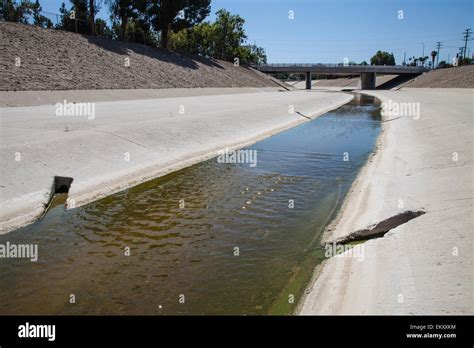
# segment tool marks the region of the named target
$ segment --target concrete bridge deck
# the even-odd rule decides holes
[[[392,66],[378,65],[354,65],[332,64],[265,64],[263,65],[254,65],[251,67],[265,73],[304,73],[306,76],[306,89],[311,89],[311,77],[312,73],[321,75],[325,74],[332,75],[361,75],[361,89],[375,89],[375,80],[376,74],[399,75],[413,75],[413,77],[429,70],[423,67]]]

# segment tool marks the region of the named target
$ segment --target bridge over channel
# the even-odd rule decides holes
[[[252,65],[253,68],[264,73],[304,73],[306,81],[306,89],[311,89],[311,74],[326,75],[360,75],[361,79],[361,88],[369,90],[371,89],[375,89],[376,83],[376,74],[397,75],[412,75],[414,77],[429,70],[423,67],[394,66],[370,65],[353,65],[331,64],[265,64],[263,65]]]

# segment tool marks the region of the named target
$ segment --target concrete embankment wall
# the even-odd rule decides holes
[[[472,270],[474,266],[472,248],[474,243],[472,229],[474,193],[474,133],[472,125],[472,89],[403,89],[399,91],[369,91],[388,106],[389,114],[385,116],[377,150],[360,173],[351,190],[337,219],[325,234],[325,241],[342,238],[355,231],[365,229],[398,214],[409,211],[422,211],[426,213],[392,229],[382,238],[372,239],[358,245],[361,251],[351,254],[350,250],[338,256],[329,258],[313,283],[301,309],[303,314],[474,314],[472,298],[474,283]],[[403,103],[412,105],[413,114],[399,114],[396,109]]]
[[[68,207],[78,206],[194,163],[216,156],[218,150],[227,147],[241,147],[308,120],[296,112],[314,117],[348,102],[352,97],[348,94],[295,91],[171,98],[94,103],[95,117],[81,116],[57,116],[55,105],[0,108],[0,114],[2,139],[1,143],[0,174],[2,178],[0,227],[3,233],[33,221],[42,213],[50,197],[55,175],[74,178],[69,192]]]

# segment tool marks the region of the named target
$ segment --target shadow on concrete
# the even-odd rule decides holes
[[[377,90],[384,90],[397,89],[403,87],[406,83],[420,75],[418,74],[408,74],[404,75],[399,75],[393,79],[391,79],[391,80],[381,84],[376,87]]]

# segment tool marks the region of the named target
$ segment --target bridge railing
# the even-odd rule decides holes
[[[367,65],[349,64],[339,63],[335,64],[313,63],[272,63],[268,64],[251,65],[252,68],[259,69],[280,68],[300,68],[308,68],[312,69],[319,68],[332,68],[345,69],[350,70],[354,68],[385,70],[390,70],[394,69],[407,72],[423,72],[429,69],[422,67],[413,67],[397,65],[393,66],[387,65]]]
[[[263,64],[255,65],[257,64],[251,65],[256,67],[260,66],[277,67],[287,68],[285,67],[311,67],[318,66],[325,67],[323,66],[332,67],[344,66],[343,63],[337,64],[333,64],[313,63],[271,63],[269,64]]]
[[[267,64],[253,64],[250,66],[260,67],[264,66],[273,67],[351,67],[358,66],[363,67],[374,66],[376,65],[368,65],[370,64],[364,65],[358,64],[330,63],[271,63]],[[390,66],[392,65],[377,65],[377,67],[385,66],[392,68],[421,68],[419,67],[413,67],[398,65]]]

